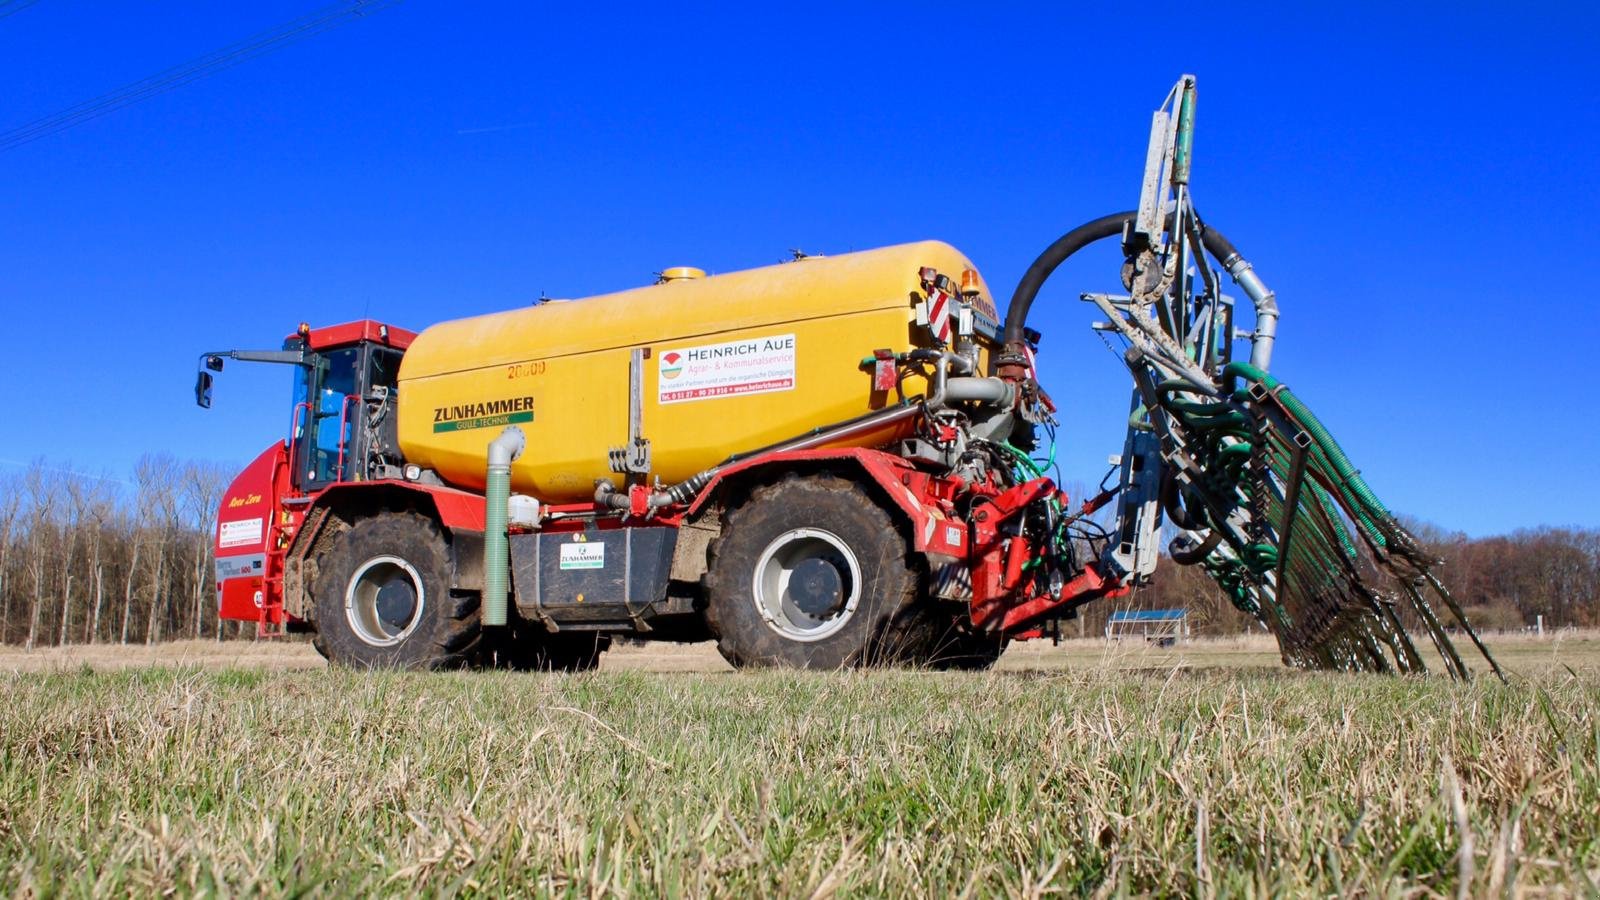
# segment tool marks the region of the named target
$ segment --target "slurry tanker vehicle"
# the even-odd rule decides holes
[[[690,268],[666,269],[655,285],[436,324],[418,333],[375,321],[296,329],[278,350],[204,353],[195,392],[205,407],[225,358],[288,363],[295,385],[287,439],[273,443],[232,482],[221,502],[215,545],[219,615],[258,623],[262,633],[309,632],[329,660],[350,666],[590,668],[615,635],[678,642],[713,640],[732,665],[828,668],[886,662],[975,669],[992,664],[1009,641],[1053,635],[1089,601],[1125,594],[1154,571],[1163,513],[1182,531],[1169,550],[1175,562],[1205,565],[1226,592],[1276,632],[1291,664],[1409,670],[1421,666],[1391,599],[1356,564],[1364,551],[1388,567],[1415,555],[1311,415],[1266,374],[1278,315],[1275,298],[1229,242],[1195,214],[1188,189],[1194,86],[1186,76],[1155,115],[1139,209],[1090,221],[1050,246],[1028,271],[1003,316],[976,265],[948,244],[926,241],[711,276]],[[1127,296],[1083,295],[1107,316],[1097,327],[1123,341],[1137,390],[1116,480],[1093,498],[1067,498],[1033,457],[1057,412],[1034,367],[1039,337],[1025,321],[1043,279],[1083,245],[1119,237]],[[1233,301],[1220,292],[1225,271],[1252,303],[1254,332],[1235,329]],[[1234,344],[1249,341],[1250,363],[1232,361]],[[1102,506],[1115,515],[1109,529],[1090,518]]]

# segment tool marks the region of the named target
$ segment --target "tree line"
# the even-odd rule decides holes
[[[98,476],[56,468],[39,461],[17,471],[0,471],[0,643],[30,647],[78,643],[150,643],[175,639],[251,637],[256,625],[218,620],[212,550],[217,506],[236,469],[218,464],[178,460],[164,453],[141,456],[128,478]],[[1488,630],[1528,629],[1541,620],[1545,628],[1600,626],[1600,529],[1543,527],[1476,539],[1424,523],[1406,524],[1444,562],[1440,574],[1477,627]],[[1152,583],[1115,602],[1090,604],[1062,633],[1097,635],[1114,609],[1186,608],[1197,633],[1223,635],[1259,629],[1253,618],[1236,610],[1200,568],[1162,562]]]
[[[255,633],[253,625],[219,622],[216,609],[212,544],[217,505],[234,472],[219,464],[180,461],[167,454],[149,454],[138,459],[129,478],[95,475],[55,468],[39,460],[18,472],[0,472],[0,643],[31,647],[75,643],[149,643],[182,638],[229,637]]]
[[[1409,520],[1403,523],[1442,564],[1435,571],[1462,607],[1475,628],[1486,631],[1600,626],[1600,528],[1542,526],[1490,537],[1474,538],[1427,523]],[[1237,611],[1199,566],[1178,566],[1164,560],[1151,583],[1111,608],[1153,609],[1187,608],[1196,633],[1222,635],[1258,628],[1253,617]],[[1101,628],[1110,610],[1100,610],[1089,618]],[[1362,566],[1375,584],[1384,584],[1369,564]]]

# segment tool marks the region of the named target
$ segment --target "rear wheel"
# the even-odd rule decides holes
[[[481,635],[476,597],[451,594],[447,545],[443,535],[431,520],[418,514],[390,512],[359,520],[343,533],[322,560],[313,590],[319,650],[333,663],[360,668],[440,669],[471,663]]]
[[[855,483],[835,476],[792,477],[757,489],[743,503],[725,515],[721,536],[712,544],[706,582],[708,601],[707,617],[721,652],[732,665],[829,669],[912,660],[925,653],[927,629],[917,597],[918,580],[903,537],[888,514]]]

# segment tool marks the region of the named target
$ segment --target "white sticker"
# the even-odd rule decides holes
[[[793,390],[796,380],[796,341],[794,333],[707,345],[664,350],[659,357],[658,402],[665,404],[739,395]]]
[[[598,542],[575,542],[560,545],[559,570],[583,569],[602,569],[605,564],[605,544]]]
[[[261,543],[264,520],[260,518],[221,522],[218,543],[219,549],[245,545],[253,545]]]
[[[963,533],[957,526],[946,526],[945,543],[948,545],[959,547],[962,542]]]

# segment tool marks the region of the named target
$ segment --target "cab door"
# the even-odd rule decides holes
[[[292,438],[295,485],[303,492],[313,492],[346,479],[361,454],[354,444],[362,403],[365,348],[360,345],[321,352],[313,366],[307,368],[297,381],[295,403],[296,414]]]

